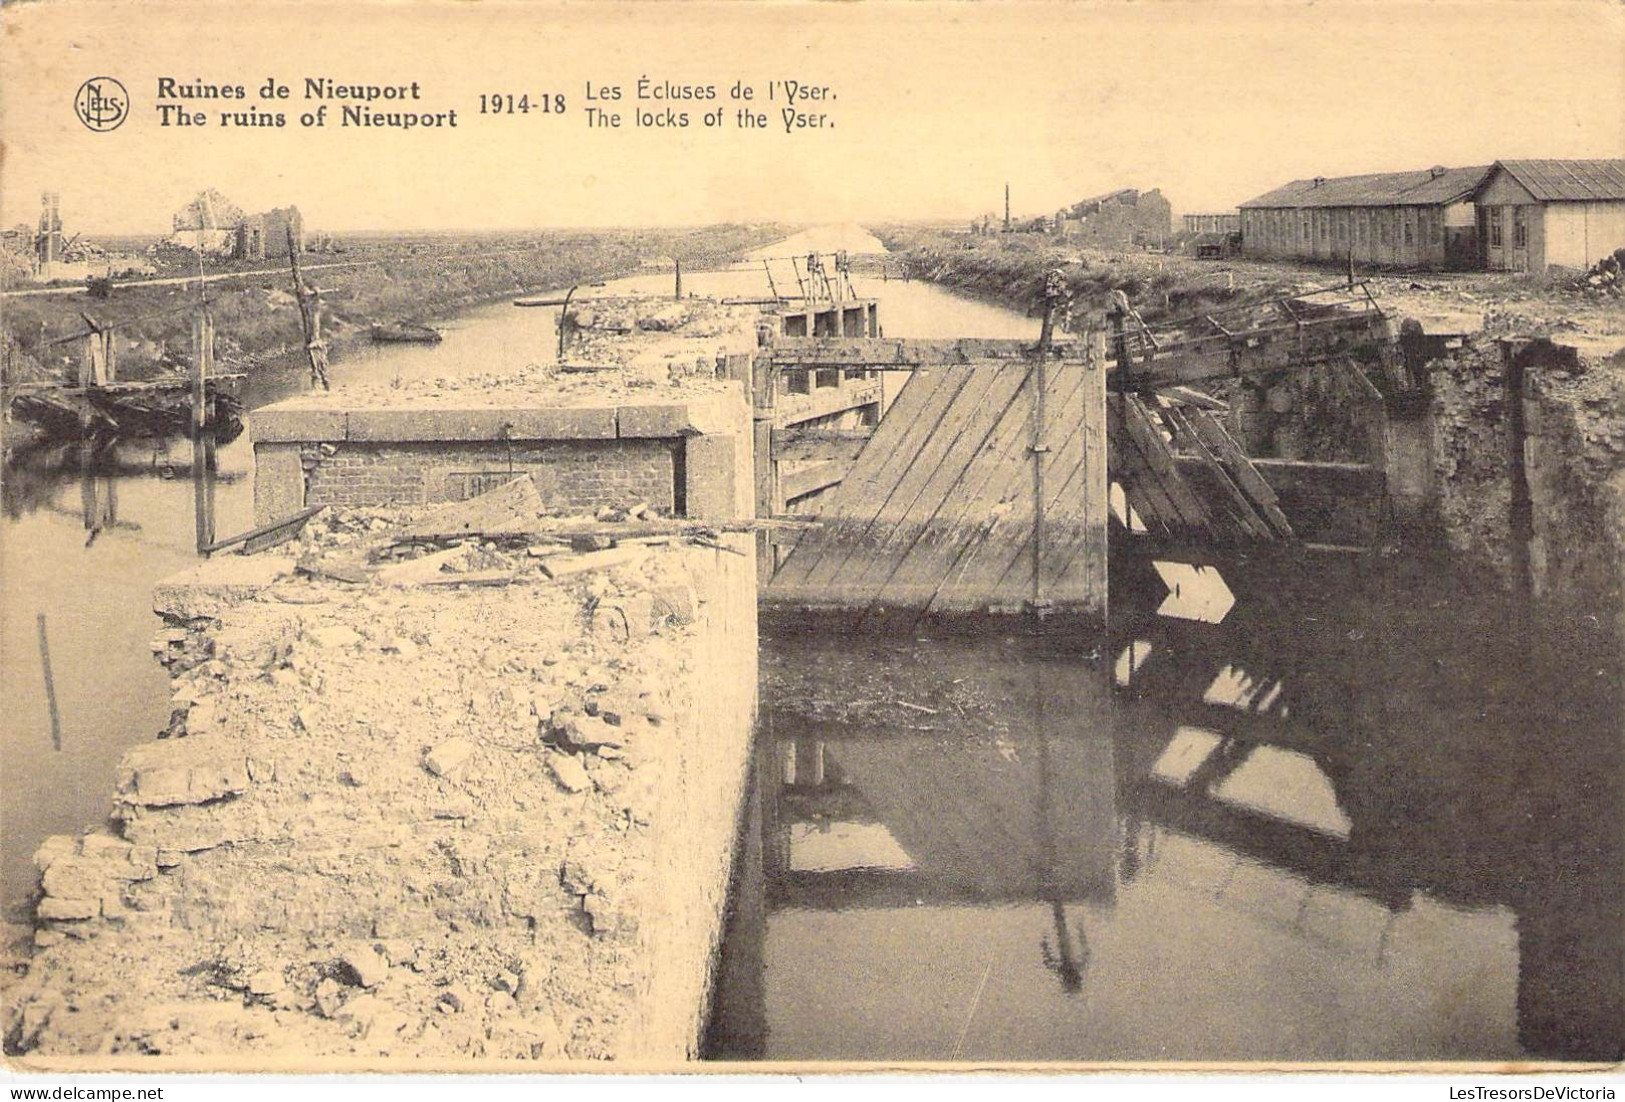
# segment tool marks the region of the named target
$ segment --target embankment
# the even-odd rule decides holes
[[[687,231],[541,231],[523,234],[442,234],[414,240],[368,239],[339,254],[308,255],[307,264],[341,262],[347,266],[311,270],[306,280],[324,290],[324,327],[338,359],[346,342],[368,338],[372,322],[406,318],[424,321],[446,318],[469,306],[525,292],[609,279],[636,271],[642,259],[672,255],[692,269],[724,263],[750,248],[783,235],[782,226],[726,225]],[[8,374],[20,378],[73,376],[81,353],[76,343],[55,343],[58,338],[86,330],[81,310],[120,333],[120,378],[141,379],[183,363],[190,352],[193,313],[199,302],[199,287],[126,284],[104,299],[75,294],[9,297],[0,329],[8,351]],[[209,307],[215,318],[220,370],[243,370],[299,351],[304,340],[288,273],[252,273],[207,285]]]
[[[1077,249],[1066,249],[1029,235],[990,237],[953,236],[934,231],[882,226],[874,231],[909,278],[931,281],[961,293],[1030,314],[1040,309],[1046,275],[1055,269],[1063,272],[1074,313],[1105,310],[1114,291],[1123,291],[1148,320],[1166,315],[1192,313],[1230,300],[1237,294],[1232,281],[1213,271],[1188,270],[1177,260],[1135,253],[1085,253]]]

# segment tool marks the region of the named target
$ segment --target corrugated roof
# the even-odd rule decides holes
[[[1439,205],[1461,200],[1471,194],[1489,174],[1492,166],[1473,166],[1462,168],[1435,168],[1405,172],[1322,178],[1318,184],[1315,179],[1299,179],[1239,205],[1243,208]]]
[[[1505,170],[1538,201],[1572,201],[1625,200],[1625,160],[1596,159],[1590,160],[1521,159],[1497,161],[1497,165]]]

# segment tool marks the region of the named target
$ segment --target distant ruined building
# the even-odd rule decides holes
[[[201,192],[172,217],[172,232],[166,243],[220,257],[249,260],[285,258],[289,255],[289,239],[291,230],[293,251],[305,252],[305,230],[302,216],[295,205],[249,215],[212,187]]]
[[[260,260],[274,258],[286,258],[290,251],[290,230],[294,252],[305,251],[305,234],[302,216],[296,206],[289,206],[246,217],[236,226],[233,256],[239,259]]]
[[[1070,242],[1109,248],[1161,246],[1172,233],[1172,206],[1157,188],[1142,192],[1133,188],[1125,188],[1081,201],[1056,213],[1055,232]]]

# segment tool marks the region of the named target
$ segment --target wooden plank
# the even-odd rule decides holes
[[[1123,395],[1121,403],[1121,423],[1126,431],[1125,445],[1136,448],[1158,481],[1161,488],[1180,514],[1182,526],[1193,531],[1206,530],[1211,522],[1211,516],[1204,504],[1179,474],[1167,442],[1162,437],[1149,412],[1134,395]]]
[[[205,554],[217,552],[241,543],[245,545],[244,553],[252,553],[297,537],[307,522],[324,509],[325,505],[309,506],[290,516],[214,542],[202,549]]]
[[[1285,538],[1294,538],[1293,528],[1279,507],[1276,493],[1243,453],[1235,441],[1208,412],[1192,409],[1181,411],[1180,415],[1195,434],[1216,456],[1227,472],[1277,534]]]
[[[1155,389],[1226,377],[1283,370],[1346,354],[1355,349],[1389,341],[1386,320],[1375,314],[1338,314],[1290,325],[1271,326],[1243,331],[1232,336],[1214,335],[1166,347],[1147,358],[1137,359],[1130,372],[1134,387]]]
[[[1026,482],[1015,499],[1015,507],[1006,518],[1009,540],[989,540],[976,549],[976,558],[962,574],[967,588],[981,591],[970,597],[970,608],[1013,610],[1025,607],[1034,596],[1035,558],[1034,554],[1035,510],[1031,455],[1027,455],[1023,464],[1027,469]],[[1044,455],[1044,506],[1046,518],[1043,553],[1038,564],[1039,593],[1047,601],[1052,591],[1053,552],[1057,531],[1080,519],[1076,498],[1081,490],[1076,478],[1083,455],[1083,424],[1074,414],[1059,426],[1051,421],[1046,436],[1050,451]],[[1067,384],[1068,397],[1063,408],[1070,411],[1076,398],[1081,368],[1068,367],[1055,382]]]
[[[876,516],[955,396],[969,378],[969,373],[917,372],[907,382],[871,441],[833,496],[829,508],[823,511],[826,524],[813,539],[802,540],[775,576],[773,585],[788,594],[792,587],[805,587],[810,595],[819,593],[844,569],[852,551],[867,538]]]
[[[874,429],[843,430],[790,427],[773,431],[771,444],[773,457],[780,462],[816,460],[854,460],[873,435]]]
[[[1274,539],[1274,533],[1269,523],[1256,512],[1253,504],[1232,478],[1218,458],[1192,428],[1186,415],[1201,412],[1182,409],[1169,410],[1169,420],[1179,430],[1181,442],[1198,460],[1204,469],[1208,483],[1222,495],[1221,500],[1229,516],[1246,539],[1266,541]]]
[[[851,463],[840,460],[827,460],[802,468],[780,473],[781,494],[784,502],[790,502],[839,484],[851,468]]]
[[[1162,490],[1159,481],[1136,449],[1125,440],[1127,430],[1113,431],[1109,428],[1107,436],[1108,458],[1110,475],[1123,489],[1127,505],[1137,514],[1149,533],[1171,535],[1183,532],[1184,527],[1178,511]],[[1108,398],[1108,426],[1118,422],[1120,416],[1113,411],[1117,401],[1116,395]]]
[[[1042,549],[1038,591],[1044,601],[1059,601],[1059,580],[1072,556],[1072,541],[1082,526],[1083,459],[1085,455],[1082,425],[1063,452],[1056,455],[1057,477],[1052,481],[1046,479],[1046,516],[1045,545]],[[1033,574],[1035,530],[1030,524],[991,590],[995,601],[1012,604],[1030,599],[1034,591]]]
[[[1108,610],[1108,571],[1109,485],[1106,446],[1106,359],[1104,333],[1092,333],[1078,398],[1085,431],[1082,476],[1082,524],[1071,543],[1071,557],[1064,563],[1057,584],[1058,601],[1078,601],[1105,621]]]
[[[958,564],[971,554],[974,544],[985,537],[1000,513],[1001,494],[1012,478],[1030,478],[1031,462],[1026,448],[1030,440],[1030,427],[1021,396],[1028,384],[1024,373],[1005,372],[1009,398],[1003,401],[1004,410],[983,443],[967,464],[951,496],[926,524],[883,598],[886,606],[910,610],[911,616],[917,617],[919,609],[928,607],[931,599],[952,576]],[[878,623],[890,624],[889,615]]]
[[[1017,459],[989,483],[982,500],[994,499],[982,514],[990,519],[979,538],[971,542],[936,591],[926,609],[931,613],[955,613],[1020,608],[1031,596],[1031,537],[1034,515],[1032,454],[1023,447]],[[1082,425],[1074,410],[1082,373],[1080,367],[1070,366],[1053,370],[1046,389],[1046,423],[1044,437],[1050,450],[1044,455],[1046,512],[1057,511],[1067,471],[1077,466],[1082,449]],[[1031,386],[1013,403],[1009,415],[1021,426],[1026,443],[1031,441]],[[1005,583],[1012,564],[1019,560],[1026,565],[1016,581]]]
[[[1181,403],[1219,412],[1228,411],[1230,407],[1228,403],[1187,386],[1170,386],[1159,392],[1169,398]]]
[[[1303,461],[1256,457],[1248,457],[1251,464],[1278,495],[1284,492],[1329,498],[1367,499],[1382,496],[1385,486],[1383,472],[1376,466],[1360,463]],[[1186,473],[1203,465],[1202,461],[1191,455],[1176,455],[1176,464]]]
[[[922,610],[958,553],[981,526],[976,522],[965,524],[966,512],[994,466],[1019,462],[1008,426],[1020,420],[1011,409],[1024,385],[1023,374],[996,367],[985,367],[978,373],[987,381],[986,389],[974,396],[968,387],[959,404],[971,418],[898,529],[898,552],[890,556],[876,582],[874,605]]]
[[[521,532],[533,529],[546,506],[528,473],[494,489],[464,501],[446,504],[401,530],[402,537],[417,539],[437,539],[478,534],[493,535],[511,531]]]
[[[1015,374],[995,366],[984,366],[970,373],[921,446],[876,515],[874,526],[851,567],[835,580],[834,592],[842,604],[858,607],[870,606],[916,539],[927,520],[933,515],[1006,409],[1016,387],[998,387],[1000,377]],[[1002,393],[1003,402],[988,400],[991,392]]]
[[[1106,431],[1105,336],[1101,333],[1089,359],[1080,370],[1077,411],[1082,428],[1080,461],[1069,470],[1050,510],[1055,519],[1052,536],[1047,535],[1041,563],[1041,592],[1053,610],[1086,611],[1097,614],[1104,623],[1108,588]],[[1030,549],[1023,549],[1012,563],[1011,571],[1018,570],[1025,554],[1031,562]],[[1020,581],[1007,576],[1000,584],[1000,591],[1007,591]]]

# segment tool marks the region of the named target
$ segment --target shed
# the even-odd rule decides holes
[[[1342,177],[1318,177],[1296,180],[1241,204],[1243,252],[1250,256],[1332,260],[1353,259],[1365,264],[1419,267],[1471,267],[1478,261],[1472,195],[1489,174],[1490,166],[1455,168],[1436,166],[1429,169]]]
[[[1494,270],[1542,272],[1551,266],[1585,269],[1625,243],[1625,160],[1541,160],[1498,160],[1475,193],[1481,266]]]

